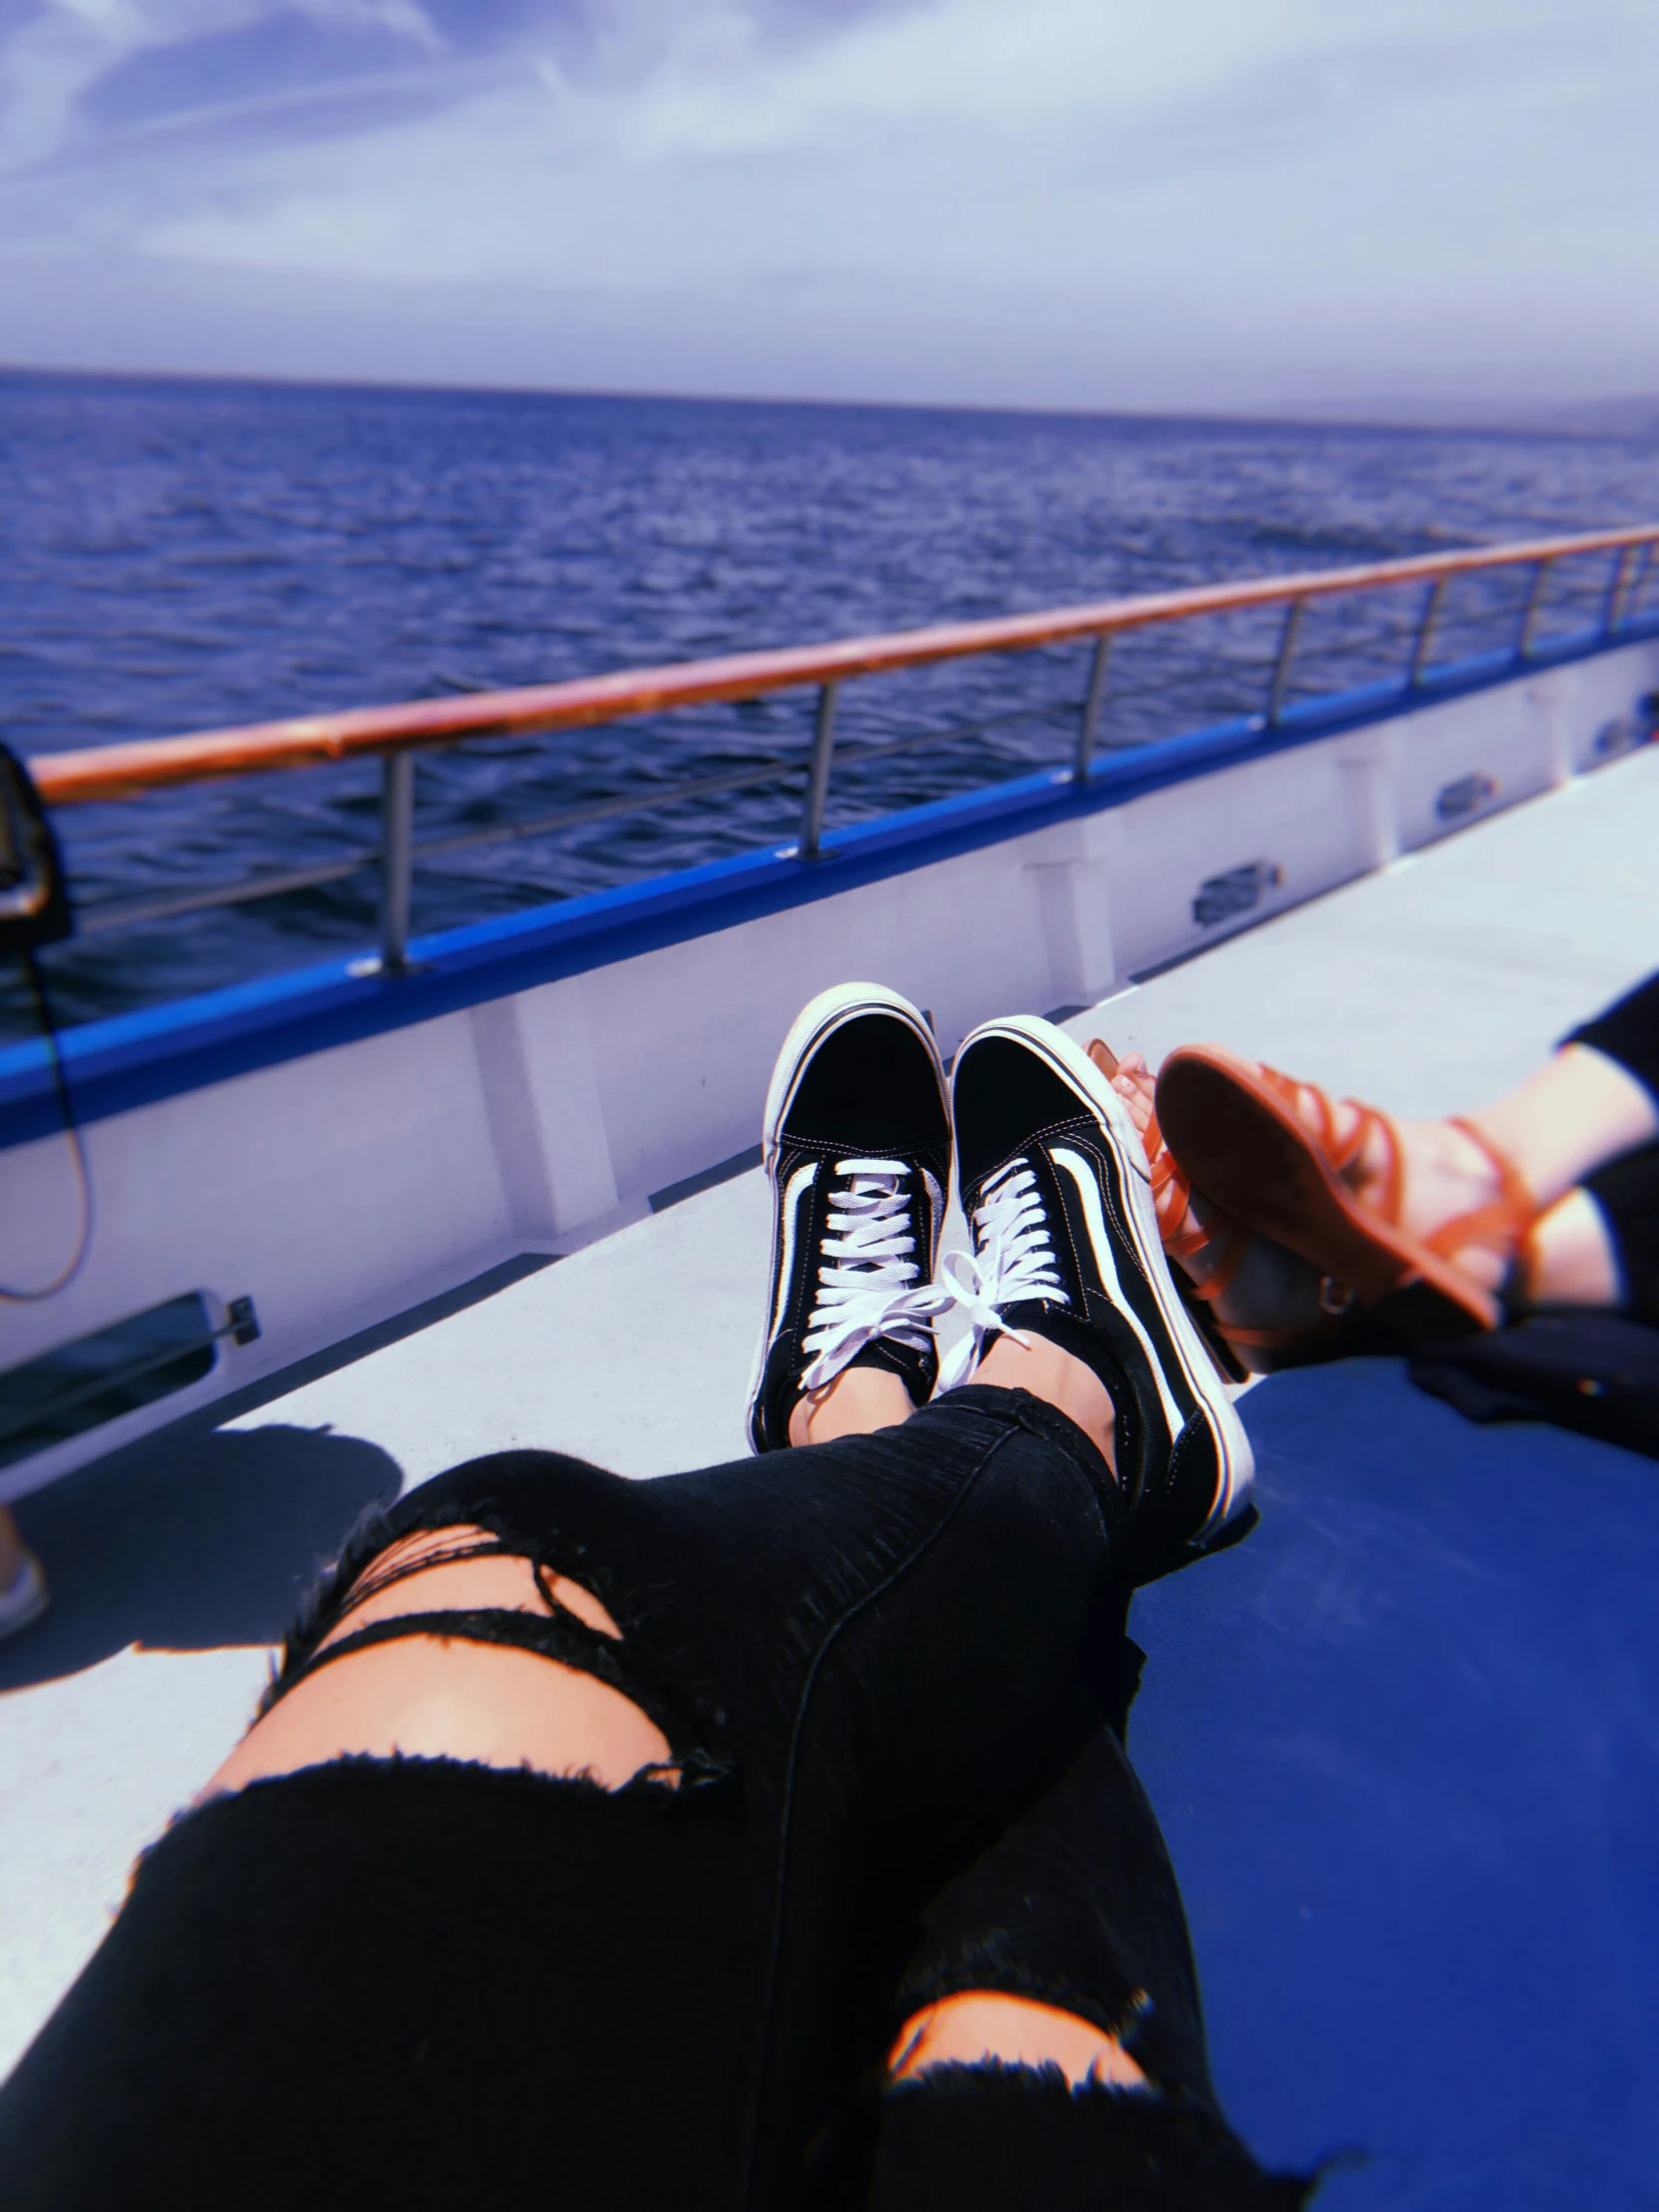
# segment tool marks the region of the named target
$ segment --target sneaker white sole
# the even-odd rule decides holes
[[[1194,1541],[1202,1543],[1235,1517],[1246,1501],[1254,1476],[1254,1452],[1226,1385],[1173,1281],[1158,1226],[1144,1146],[1125,1105],[1102,1072],[1075,1041],[1049,1023],[1032,1016],[1007,1016],[978,1026],[963,1043],[962,1053],[974,1042],[993,1035],[1014,1038],[1041,1057],[1082,1096],[1108,1130],[1118,1158],[1133,1245],[1185,1382],[1211,1427],[1221,1471],[1216,1502]],[[1143,1348],[1156,1371],[1164,1364],[1127,1303],[1120,1310],[1142,1338]],[[1107,1281],[1116,1274],[1110,1254],[1100,1256]]]
[[[745,1401],[745,1434],[750,1438],[753,1413],[776,1324],[782,1252],[775,1228],[782,1200],[777,1178],[779,1136],[806,1064],[823,1041],[846,1021],[872,1011],[883,1011],[900,1019],[915,1032],[933,1059],[947,1120],[949,1109],[948,1088],[938,1057],[936,1041],[923,1015],[911,1002],[884,986],[859,981],[832,986],[810,1000],[795,1019],[781,1047],[769,1085],[763,1120],[763,1162],[772,1198],[774,1230],[766,1307]],[[955,1162],[952,1150],[944,1198],[954,1186]]]

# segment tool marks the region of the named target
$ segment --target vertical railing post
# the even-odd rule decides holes
[[[1406,690],[1414,690],[1420,685],[1429,660],[1434,635],[1447,587],[1447,579],[1443,575],[1433,581],[1426,598],[1414,641],[1411,661],[1406,681]]]
[[[1628,545],[1620,551],[1604,604],[1602,629],[1605,636],[1616,631],[1621,621],[1628,578],[1635,562],[1637,548]]]
[[[1082,783],[1090,775],[1093,755],[1106,688],[1111,646],[1111,633],[1104,633],[1096,641],[1086,696],[1083,704],[1077,738],[1073,770],[1074,780]]]
[[[1531,652],[1544,593],[1552,563],[1547,557],[1534,565],[1517,638],[1516,649],[1517,657],[1524,660]]]
[[[1289,690],[1292,662],[1307,603],[1299,598],[1292,601],[1287,613],[1272,677],[1265,720],[1270,728],[1279,723]]]
[[[1638,557],[1620,612],[1620,625],[1628,624],[1634,617],[1636,609],[1651,572],[1655,548],[1654,541],[1649,540],[1638,549]]]
[[[820,851],[833,752],[838,681],[824,683],[820,691],[800,841],[800,856],[805,859],[817,858]]]
[[[385,754],[382,760],[380,887],[380,970],[393,976],[406,970],[410,918],[412,863],[414,763],[412,751]]]

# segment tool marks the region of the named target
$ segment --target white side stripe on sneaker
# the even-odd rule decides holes
[[[909,1200],[903,1187],[906,1169],[900,1161],[856,1158],[836,1162],[834,1171],[844,1187],[830,1193],[816,1302],[803,1341],[803,1351],[814,1356],[801,1381],[804,1393],[825,1387],[868,1344],[884,1336],[921,1350],[929,1343],[932,1318],[949,1308],[952,1296],[940,1287],[921,1282]]]
[[[792,1176],[784,1194],[781,1208],[783,1236],[782,1248],[777,1265],[777,1279],[771,1328],[767,1342],[776,1337],[783,1324],[785,1308],[790,1294],[801,1204],[817,1177],[819,1163],[810,1160]]]
[[[1108,1298],[1133,1331],[1139,1341],[1156,1383],[1172,1441],[1181,1431],[1185,1417],[1166,1380],[1166,1355],[1161,1357],[1122,1288],[1111,1239],[1103,1216],[1097,1179],[1090,1162],[1070,1150],[1055,1148],[1051,1154],[1054,1166],[1067,1172],[1075,1184],[1095,1258]],[[1178,1349],[1172,1343],[1171,1352],[1178,1356]]]
[[[1039,1297],[1063,1306],[1071,1303],[1057,1275],[1045,1208],[1032,1169],[1019,1157],[988,1186],[974,1215],[975,1253],[947,1253],[941,1271],[941,1286],[970,1321],[972,1331],[951,1350],[940,1376],[940,1390],[957,1387],[977,1365],[986,1336],[1002,1331],[1001,1307]],[[1017,1331],[1005,1331],[1028,1350],[1030,1341]]]

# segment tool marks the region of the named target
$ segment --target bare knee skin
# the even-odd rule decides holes
[[[444,1757],[511,1769],[526,1767],[557,1777],[584,1776],[606,1788],[619,1788],[642,1772],[667,1782],[677,1779],[664,1733],[625,1695],[593,1676],[533,1652],[422,1633],[352,1652],[302,1680],[257,1723],[209,1783],[204,1797],[346,1756]],[[560,1605],[606,1636],[621,1637],[616,1624],[592,1592],[562,1576],[548,1578],[551,1604],[527,1559],[499,1555],[443,1560],[368,1596],[322,1641],[321,1649],[374,1622],[410,1613],[488,1607],[549,1614]],[[450,1553],[458,1542],[490,1540],[482,1529],[449,1528],[410,1536],[371,1562],[357,1586],[427,1553]]]
[[[1039,2068],[1054,2063],[1073,2088],[1092,2082],[1129,2090],[1149,2090],[1152,2084],[1117,2039],[1074,2014],[1047,2003],[991,1991],[969,1991],[957,1993],[912,2015],[902,2028],[887,2062],[891,2080],[911,2079],[932,2067],[945,2064],[980,2065],[990,2062]]]

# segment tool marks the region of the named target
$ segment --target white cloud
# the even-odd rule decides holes
[[[502,342],[502,376],[529,375],[524,333],[536,310],[614,333],[633,318],[662,337],[634,382],[810,389],[813,352],[871,393],[1147,403],[1177,382],[1185,403],[1227,404],[1228,391],[1578,394],[1659,382],[1659,316],[1643,215],[1659,184],[1659,21],[1635,1],[1367,0],[1338,10],[1316,0],[943,0],[781,43],[751,11],[715,0],[611,10],[580,57],[532,24],[481,62],[444,68],[437,11],[339,0],[314,14],[397,32],[423,97],[408,111],[337,108],[247,139],[163,129],[83,147],[18,178],[12,229],[39,257],[89,239],[154,271],[216,270],[240,298],[259,280],[403,288],[407,319],[463,290]],[[208,17],[146,0],[145,35]],[[133,38],[132,14],[122,30],[81,25],[82,42]]]

